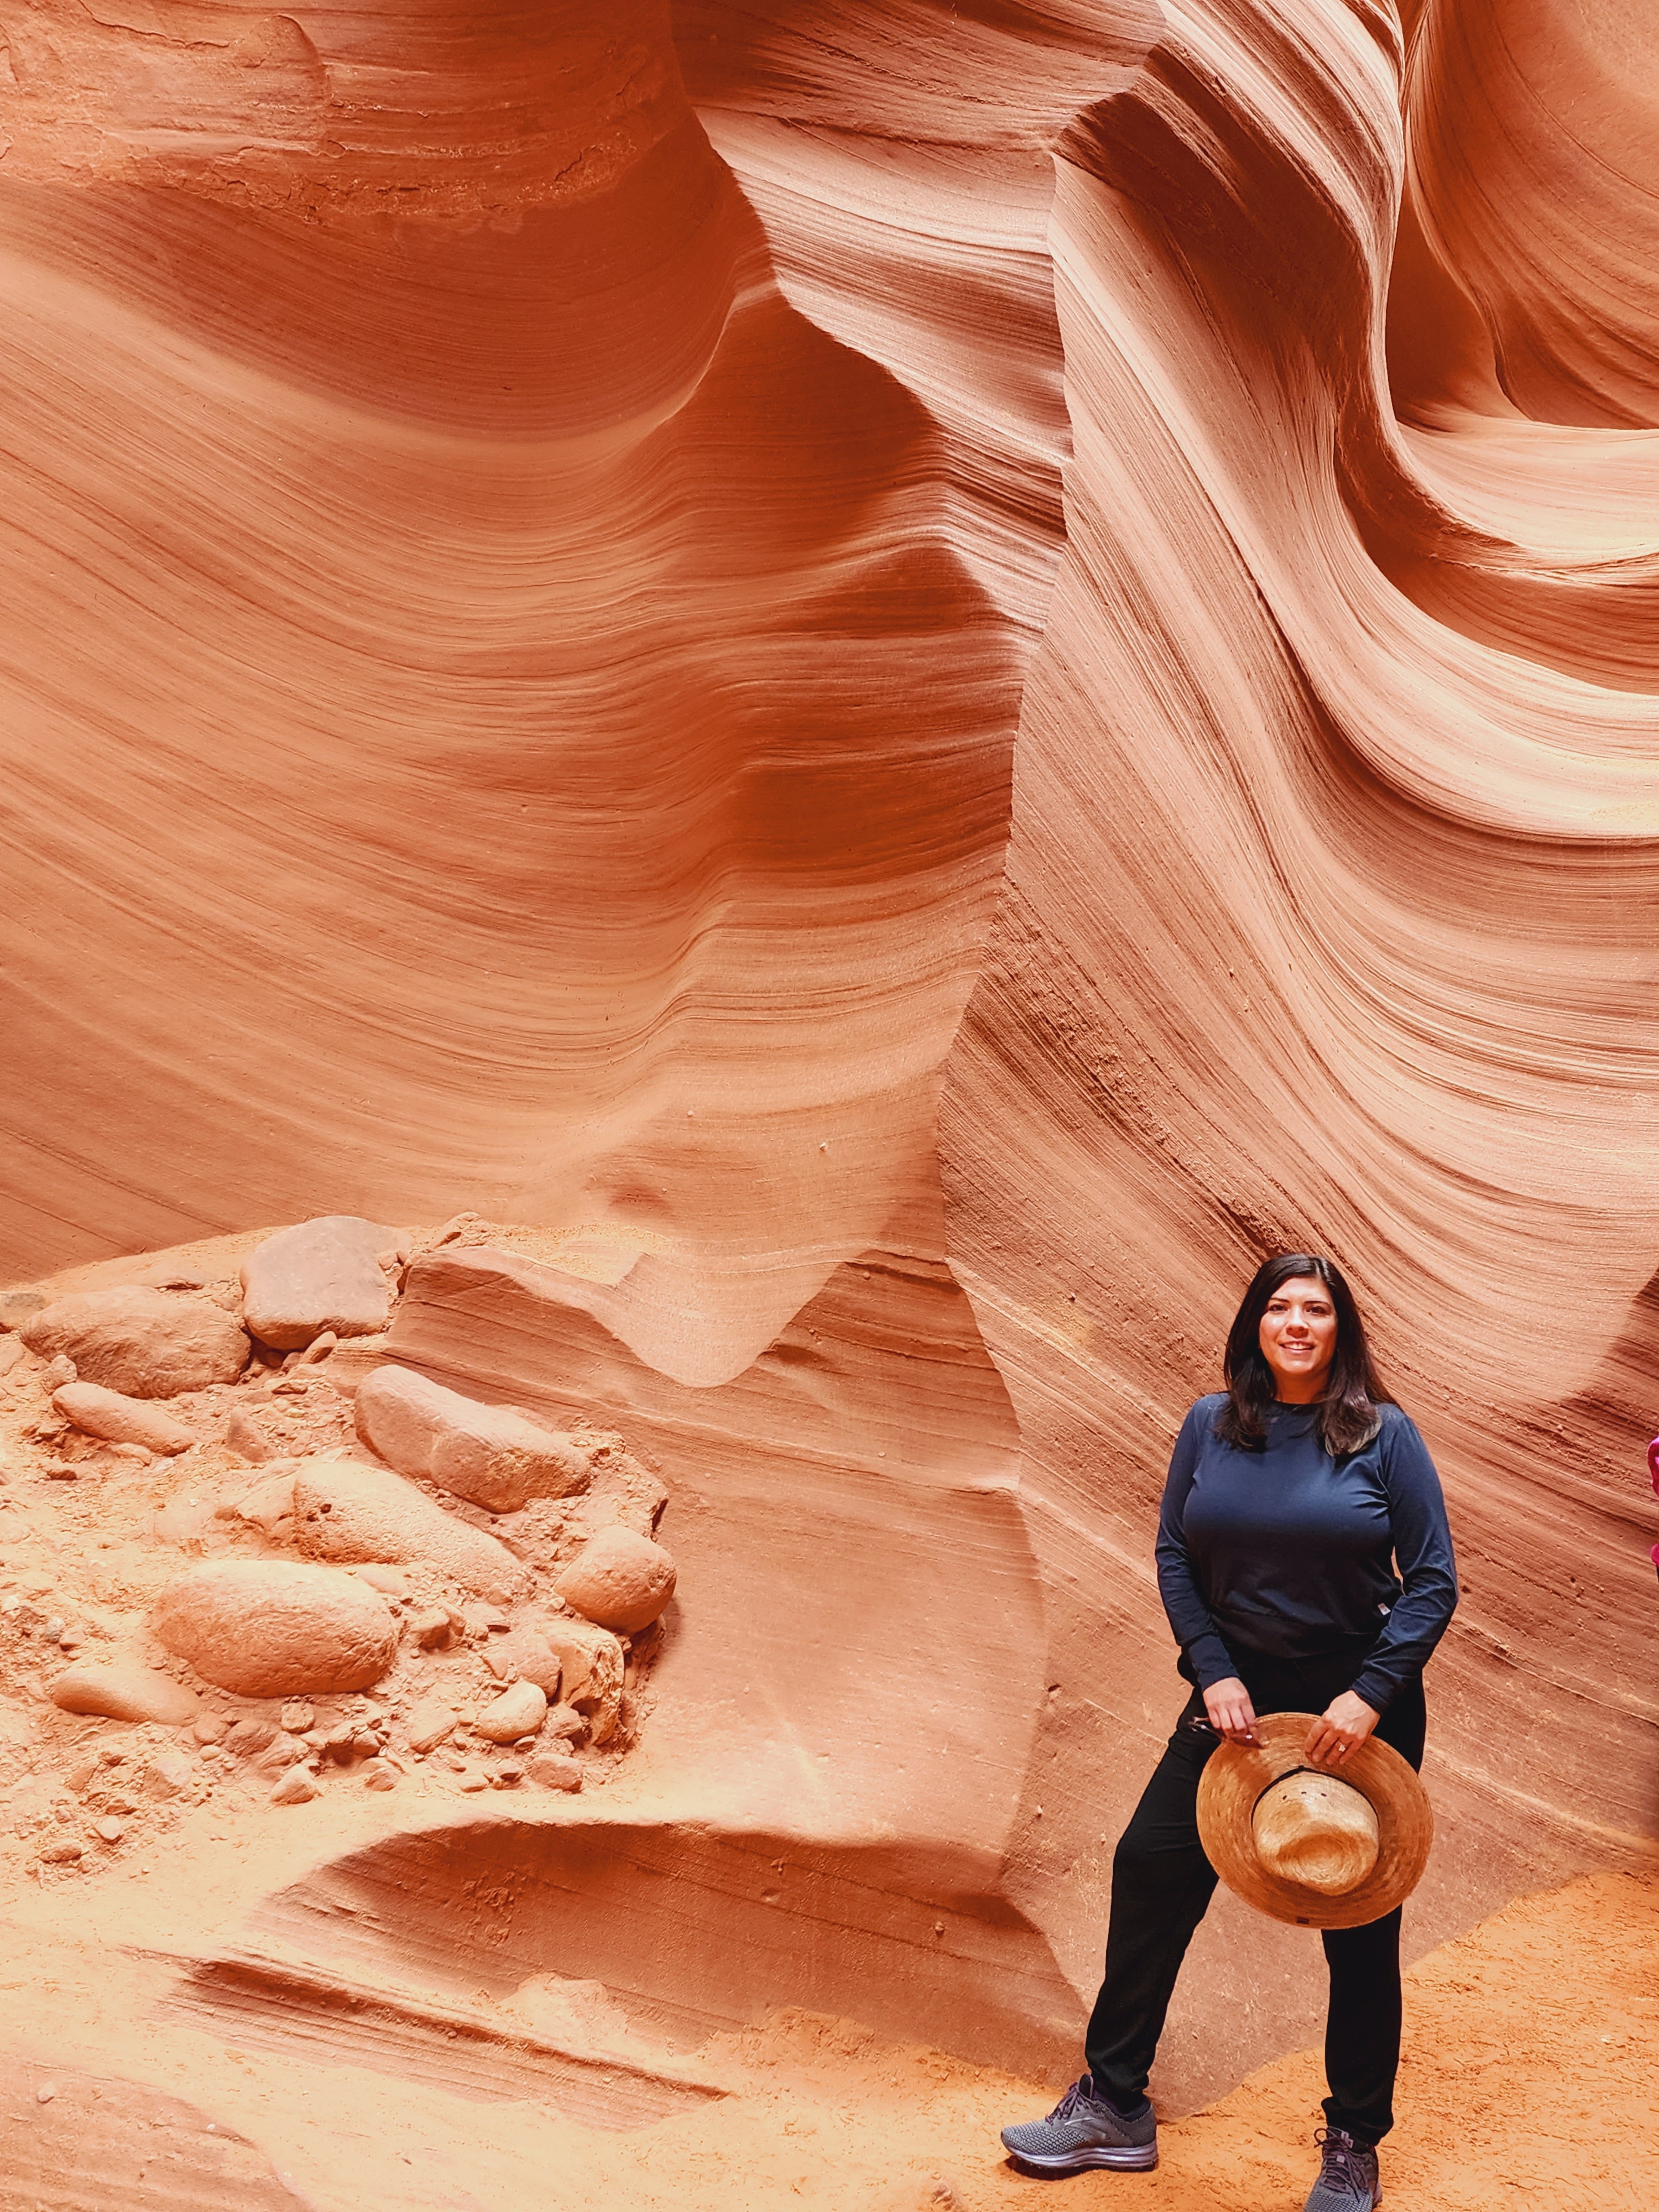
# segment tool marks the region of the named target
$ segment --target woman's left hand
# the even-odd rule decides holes
[[[1339,1765],[1371,1735],[1381,1716],[1352,1691],[1338,1695],[1316,1724],[1308,1739],[1304,1755],[1311,1763]]]

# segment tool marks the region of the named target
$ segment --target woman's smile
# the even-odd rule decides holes
[[[1328,1286],[1316,1276],[1291,1277],[1280,1285],[1264,1307],[1258,1329],[1261,1352],[1273,1375],[1276,1395],[1283,1402],[1308,1403],[1321,1395],[1334,1352],[1339,1327],[1335,1309]]]

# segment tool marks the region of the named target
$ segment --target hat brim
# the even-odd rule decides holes
[[[1304,1749],[1317,1716],[1281,1713],[1257,1718],[1258,1747],[1223,1742],[1206,1763],[1197,1794],[1197,1820],[1203,1849],[1221,1881],[1245,1902],[1275,1918],[1297,1926],[1331,1929],[1369,1924],[1394,1911],[1415,1887],[1425,1867],[1433,1839],[1432,1813],[1420,1779],[1407,1761],[1388,1744],[1370,1738],[1337,1767],[1310,1768]],[[1334,1896],[1287,1880],[1264,1866],[1256,1851],[1251,1820],[1258,1800],[1274,1782],[1301,1770],[1336,1775],[1364,1794],[1376,1817],[1379,1845],[1374,1869],[1354,1889]]]

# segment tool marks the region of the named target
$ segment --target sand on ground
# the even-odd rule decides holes
[[[188,2102],[216,2130],[268,2158],[276,2195],[258,2202],[338,2212],[394,2203],[401,2212],[560,2212],[598,2205],[625,2212],[924,2212],[933,2206],[978,2212],[1051,2203],[1080,2212],[1119,2203],[1145,2212],[1297,2212],[1310,2183],[1322,2082],[1317,2052],[1301,2051],[1262,2069],[1211,2109],[1164,2127],[1158,2172],[1043,2184],[1018,2176],[1000,2153],[997,2130],[1044,2109],[1050,2090],[927,2051],[884,2044],[856,2026],[790,2011],[702,2046],[696,2067],[731,2092],[720,2100],[640,2127],[586,2127],[536,2099],[483,2100],[337,2063],[326,2050],[203,2030],[166,2015],[163,1954],[125,1954],[107,1943],[126,1889],[143,1883],[147,1932],[201,1916],[202,1840],[182,1833],[155,1847],[146,1869],[91,1893],[13,1893],[11,1970],[0,1993],[3,2201],[18,2212],[67,2212],[85,2200],[45,2159],[49,2133],[109,2094],[112,2075]],[[1654,2057],[1659,2048],[1659,1875],[1647,1869],[1589,1876],[1516,1902],[1409,1969],[1398,2124],[1383,2153],[1385,2196],[1398,2212],[1613,2212],[1650,2205],[1659,2190],[1659,2148],[1654,2141]],[[191,2127],[163,2104],[129,2138],[122,2193],[110,2166],[99,2176],[111,2202],[156,2208],[215,2203],[172,2185]]]

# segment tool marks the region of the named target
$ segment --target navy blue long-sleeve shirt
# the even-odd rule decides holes
[[[1241,1672],[1232,1650],[1308,1659],[1376,1635],[1351,1686],[1377,1711],[1426,1662],[1449,1621],[1458,1597],[1453,1549],[1438,1476],[1416,1426],[1395,1405],[1381,1405],[1379,1435],[1352,1455],[1335,1461],[1322,1449],[1312,1407],[1276,1405],[1267,1409],[1265,1449],[1243,1450],[1221,1442],[1213,1427],[1224,1395],[1200,1398],[1188,1413],[1174,1447],[1162,1504],[1156,1556],[1164,1610],[1200,1690]]]

